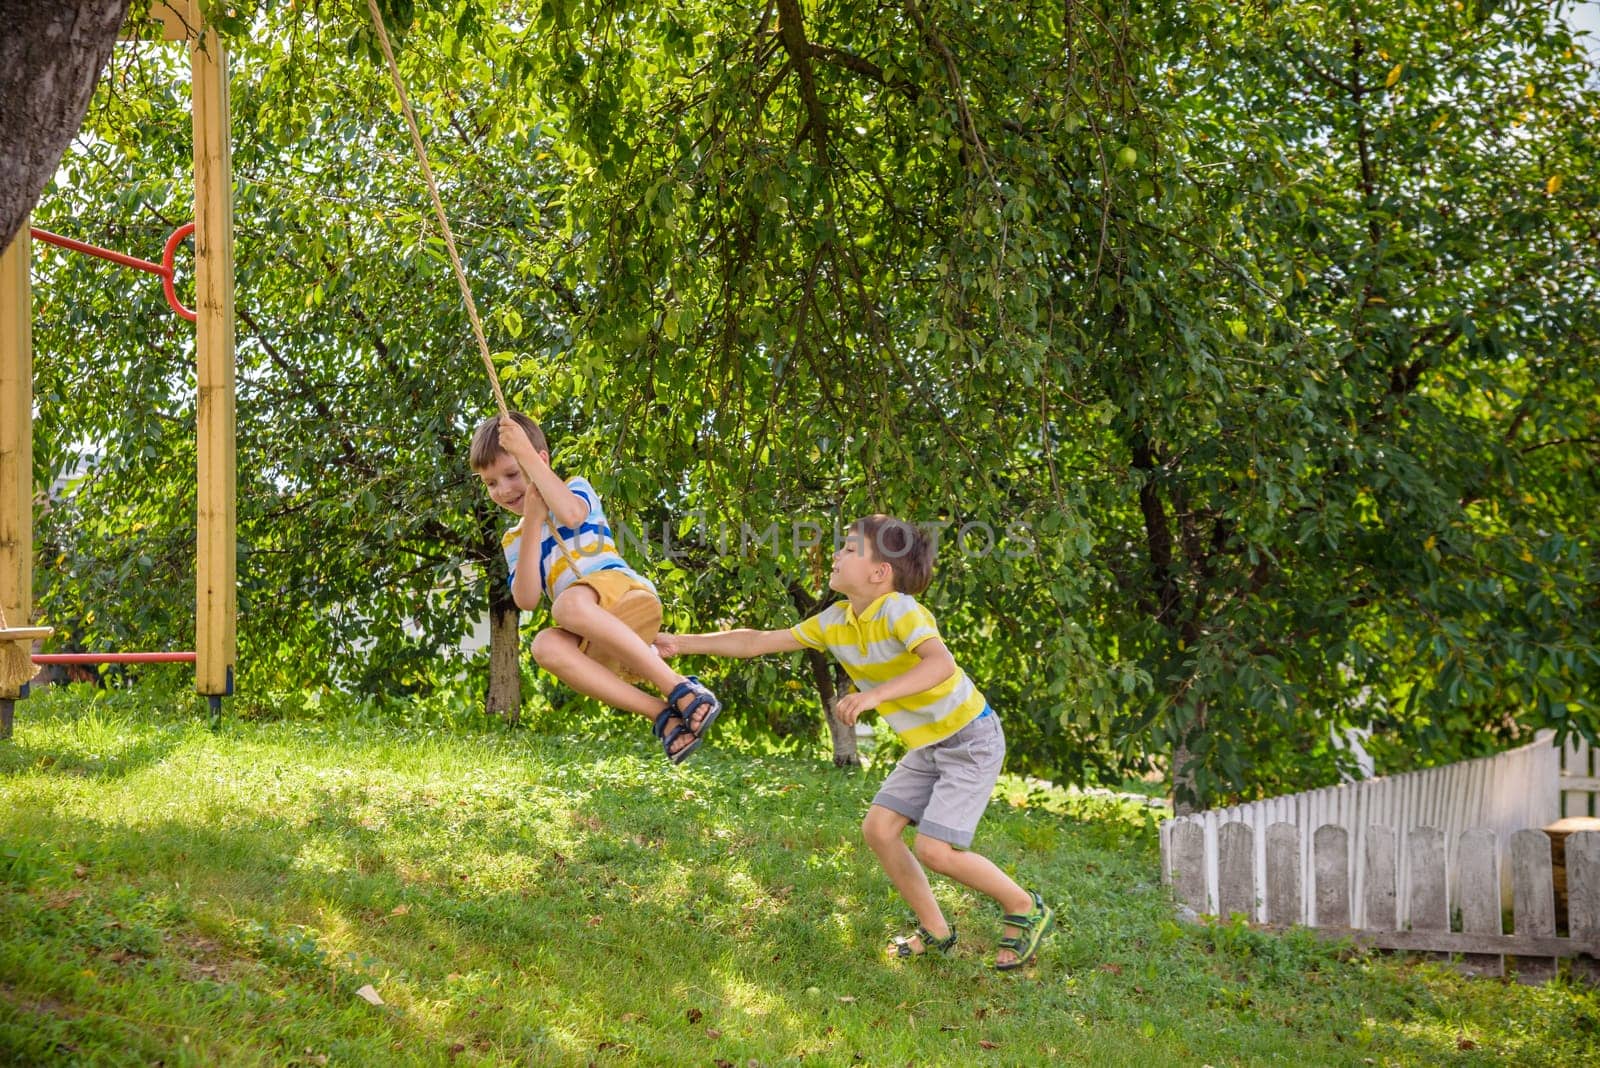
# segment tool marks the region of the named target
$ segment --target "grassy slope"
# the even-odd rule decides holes
[[[19,705],[16,740],[0,744],[0,1059],[83,1063],[374,1064],[384,1063],[1085,1064],[1432,1063],[1437,1061],[1590,1064],[1600,1043],[1600,1002],[1593,991],[1474,982],[1408,960],[1341,956],[1304,938],[1272,939],[1235,927],[1181,927],[1171,922],[1148,818],[1129,807],[1007,785],[1011,802],[993,805],[978,839],[985,853],[1060,904],[1066,921],[1035,967],[1018,977],[987,969],[999,928],[992,908],[948,884],[936,884],[963,937],[957,958],[890,966],[878,954],[904,914],[856,833],[881,770],[843,774],[816,760],[709,749],[682,769],[668,769],[641,729],[600,738],[450,729],[348,716],[344,721],[229,723],[221,735],[139,698],[40,696]],[[355,993],[370,982],[386,1004],[375,1008]]]

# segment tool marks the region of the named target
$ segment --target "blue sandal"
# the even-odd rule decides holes
[[[667,708],[674,710],[683,718],[684,729],[688,730],[698,739],[702,739],[723,710],[720,702],[711,691],[696,676],[687,676],[684,681],[676,686],[667,696]],[[701,708],[705,709],[697,728],[694,723],[695,712]],[[692,700],[686,708],[679,708],[680,699],[692,696]]]
[[[681,764],[701,742],[689,729],[684,715],[674,707],[668,704],[655,718],[652,729],[655,737],[661,740],[663,751],[672,764]],[[672,747],[674,742],[682,735],[688,735],[693,739],[690,743],[675,751]],[[677,725],[672,726],[675,720]]]

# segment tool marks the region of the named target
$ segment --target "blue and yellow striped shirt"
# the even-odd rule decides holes
[[[921,663],[914,650],[924,642],[940,637],[934,617],[910,595],[893,591],[877,599],[858,618],[847,601],[839,602],[789,629],[792,636],[807,648],[832,653],[841,663],[859,691],[864,692],[901,675]],[[952,677],[922,692],[883,703],[878,707],[886,722],[897,731],[908,747],[917,748],[947,738],[979,716],[987,706],[985,699],[958,665]]]
[[[538,567],[543,590],[551,603],[579,577],[607,570],[619,570],[636,579],[654,591],[653,584],[633,570],[620,555],[597,493],[591,484],[579,476],[566,480],[567,487],[588,504],[589,513],[577,528],[556,527],[572,552],[571,556],[564,552],[559,541],[551,532],[548,517],[541,525]],[[503,534],[502,544],[509,568],[509,580],[514,582],[519,562],[523,520]],[[528,493],[538,492],[530,486]]]

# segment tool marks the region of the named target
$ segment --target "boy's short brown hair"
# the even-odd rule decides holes
[[[851,527],[851,534],[861,537],[875,561],[888,563],[892,569],[895,590],[912,596],[922,593],[931,582],[934,554],[932,541],[926,531],[911,523],[883,514],[875,514],[858,519]]]
[[[478,425],[472,440],[470,452],[470,463],[473,471],[482,471],[494,464],[506,451],[500,443],[499,416],[495,415],[485,419]],[[525,432],[536,451],[548,453],[548,445],[543,431],[534,420],[522,413],[513,411],[508,414]]]

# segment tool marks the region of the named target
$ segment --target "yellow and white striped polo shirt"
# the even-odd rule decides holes
[[[940,637],[934,617],[910,595],[893,591],[875,600],[858,618],[847,601],[841,601],[789,629],[791,633],[804,647],[832,653],[841,663],[859,691],[864,692],[901,675],[921,663],[914,651],[923,642]],[[987,701],[958,665],[953,676],[929,689],[879,705],[879,712],[910,749],[942,740],[960,730],[984,711]]]

